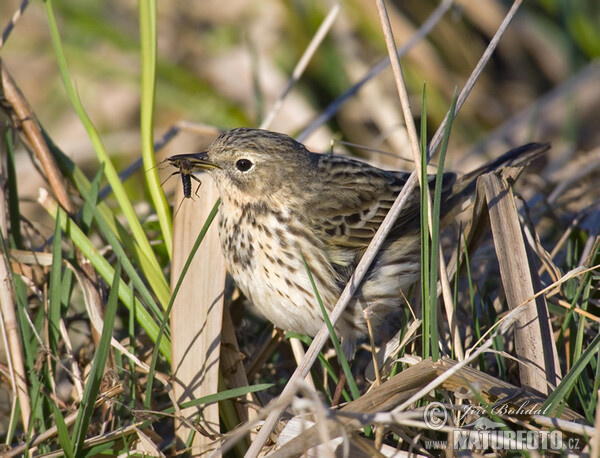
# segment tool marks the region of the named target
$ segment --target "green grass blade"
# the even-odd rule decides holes
[[[445,128],[440,149],[433,202],[431,237],[431,241],[429,285],[429,299],[431,350],[431,355],[434,361],[439,360],[439,348],[437,302],[438,266],[439,266],[439,223],[442,197],[444,164],[456,105],[457,97],[457,92],[455,88],[454,96],[451,104],[449,116]]]
[[[421,174],[420,201],[421,257],[421,288],[422,310],[422,344],[423,358],[427,358],[431,355],[430,344],[431,322],[430,324],[431,315],[430,311],[431,305],[429,302],[430,298],[430,277],[429,279],[430,244],[428,216],[429,201],[427,191],[428,182],[427,177],[427,162],[428,158],[427,137],[426,87],[424,83],[423,90],[423,95],[420,139],[421,137],[421,161],[420,168]]]
[[[300,252],[304,265],[323,316],[326,325],[333,343],[340,363],[347,379],[353,399],[357,400],[360,396],[360,393],[351,372],[350,367],[343,352],[338,338],[332,325],[313,278],[305,258],[302,252]]]
[[[69,75],[65,56],[63,51],[59,33],[54,14],[51,0],[46,0],[45,4],[51,36],[62,80],[69,99],[84,126],[100,162],[104,167],[106,177],[112,188],[116,199],[131,229],[134,239],[141,249],[147,256],[147,261],[151,263],[155,269],[160,271],[160,267],[136,213],[114,166],[105,148],[95,127],[87,114],[71,80]]]
[[[67,427],[63,416],[56,404],[54,402],[50,402],[53,409],[54,415],[54,420],[57,428],[58,438],[63,452],[67,458],[74,458],[74,454],[73,445],[71,441]]]
[[[27,425],[26,436],[26,449],[24,455],[27,457],[32,455],[29,452],[32,439],[33,439],[34,425],[45,425],[41,399],[41,392],[42,388],[37,377],[37,372],[31,378],[37,382],[32,384],[31,397],[31,401],[32,415],[30,419],[29,425]],[[37,432],[39,433],[39,427]]]
[[[118,440],[112,440],[91,447],[80,453],[81,458],[93,457],[96,458],[100,456],[112,456],[119,455],[113,452],[117,446]],[[142,456],[144,455],[132,455],[133,457]]]
[[[72,219],[67,218],[65,224],[61,226],[66,235],[83,253],[102,277],[109,283],[114,275],[114,269],[109,263],[98,251],[92,243],[75,223]],[[159,327],[138,299],[134,297],[133,302],[131,302],[132,294],[129,288],[122,279],[119,289],[119,295],[122,302],[129,308],[135,307],[136,313],[139,323],[153,341],[156,342],[159,331]],[[171,360],[171,350],[170,341],[165,338],[158,345],[161,352],[170,363]],[[43,204],[52,217],[56,218],[57,210],[57,206],[56,202],[47,202]]]
[[[129,308],[128,328],[129,346],[129,353],[136,354],[135,344],[136,340],[136,308]],[[133,410],[136,406],[137,394],[136,380],[137,380],[135,365],[131,364],[129,366],[129,380],[131,381],[129,384],[129,400],[128,407]],[[133,300],[135,292],[133,285],[131,288],[132,301]]]
[[[275,385],[272,383],[265,383],[261,384],[243,387],[239,387],[223,391],[182,403],[178,406],[182,409],[204,405],[206,404],[219,402],[225,400],[243,396],[247,394],[265,390],[270,388]],[[175,412],[175,407],[169,407],[161,412],[165,414],[171,414]]]
[[[7,175],[6,180],[8,195],[8,206],[11,231],[8,235],[10,247],[19,248],[23,247],[21,232],[19,200],[17,182],[17,178],[14,151],[11,134],[7,129],[5,137],[6,142],[5,146],[7,153],[6,171]]]
[[[59,207],[56,220],[52,249],[52,262],[50,276],[48,310],[48,331],[49,345],[51,350],[55,355],[59,355],[58,346],[61,338],[60,331],[60,325],[62,302],[62,252],[61,247],[62,241],[61,220],[66,220],[66,213]]]
[[[142,154],[146,181],[158,218],[167,252],[170,259],[172,255],[172,221],[169,206],[161,186],[156,165],[153,143],[153,136],[156,74],[156,0],[140,0],[139,5],[141,52],[142,71],[141,84],[141,115],[140,122]]]
[[[121,279],[121,266],[118,261],[114,273],[104,317],[104,323],[100,340],[95,352],[90,373],[83,394],[79,412],[75,422],[73,435],[74,453],[77,457],[81,453],[88,428],[95,406],[96,399],[98,395],[107,359],[109,354],[110,346],[116,315]]]
[[[110,227],[97,208],[91,197],[87,194],[82,194],[86,202],[86,210],[91,213],[102,234],[112,249],[114,253],[119,260],[125,271],[131,279],[136,289],[146,304],[153,312],[156,317],[159,321],[163,319],[163,313],[151,294],[146,285],[132,263],[129,256],[120,243],[116,235],[112,231]]]
[[[600,349],[600,334],[598,334],[592,341],[573,366],[569,372],[562,380],[554,391],[550,395],[544,403],[542,407],[542,412],[549,415],[552,415],[562,402],[566,400],[575,386],[578,378],[590,361]]]
[[[139,264],[149,284],[163,307],[164,309],[168,303],[170,296],[170,287],[161,268],[157,264],[152,261],[153,253],[148,253],[140,248],[121,224],[113,212],[105,202],[100,202],[93,206],[97,208],[111,229],[117,236],[125,248],[127,252],[132,254],[139,262]],[[94,202],[98,201],[95,197],[98,193],[94,186],[77,166],[55,145],[46,134],[45,138],[61,167],[62,172],[71,180],[82,196],[89,195]],[[86,218],[84,214],[83,218],[84,222]],[[85,226],[89,225],[89,220]]]

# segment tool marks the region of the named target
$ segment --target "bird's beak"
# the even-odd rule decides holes
[[[180,173],[186,174],[209,169],[220,168],[219,166],[207,160],[207,152],[201,152],[199,153],[187,153],[170,156],[167,160],[174,167],[180,169]]]

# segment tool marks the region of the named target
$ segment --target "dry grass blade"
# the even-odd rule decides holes
[[[591,456],[599,456],[600,454],[600,406],[597,405],[596,411],[595,422],[595,433],[593,437],[592,444]],[[600,404],[600,391],[597,402]]]
[[[31,407],[29,398],[23,353],[16,314],[16,306],[12,275],[9,262],[9,254],[2,249],[0,255],[0,325],[2,329],[2,334],[11,380],[12,388],[21,406],[21,417],[24,425],[29,425],[31,414]],[[0,215],[0,229],[3,243],[0,247],[6,247],[8,228],[7,214],[4,210],[5,196],[5,191],[3,186],[0,190],[0,199],[2,203]],[[6,132],[5,128],[0,128],[0,152],[4,152],[6,146]]]
[[[13,389],[17,396],[21,407],[21,417],[24,425],[28,425],[31,413],[30,401],[28,393],[24,362],[19,332],[19,328],[16,317],[14,295],[12,285],[12,276],[9,267],[6,253],[2,253],[0,264],[0,280],[1,284],[0,291],[0,324],[2,328],[3,338],[5,345],[8,363],[11,375]],[[6,234],[6,225],[2,224],[2,231]]]
[[[70,214],[74,213],[74,208],[69,198],[65,181],[48,147],[36,118],[29,105],[12,78],[0,60],[2,85],[1,91],[10,106],[11,114],[16,122],[23,130],[25,136],[31,148],[42,165],[47,178],[60,205]]]
[[[218,392],[219,360],[223,311],[223,297],[225,274],[225,266],[220,247],[216,225],[211,225],[192,262],[175,300],[170,319],[171,325],[173,359],[172,364],[175,396],[179,403]],[[203,177],[203,194],[201,200],[184,199],[181,210],[176,216],[174,221],[173,254],[171,279],[173,288],[177,281],[202,226],[219,196],[213,181]],[[201,414],[201,426],[215,436],[219,434],[219,416],[218,403],[203,407]],[[197,450],[212,444],[214,439],[196,433],[192,447]],[[178,422],[176,428],[177,437],[184,444],[192,430],[183,422]],[[197,408],[183,409],[185,417],[193,421],[199,413]],[[177,191],[177,199],[183,199],[181,191]]]
[[[432,360],[426,360],[409,368],[375,388],[360,398],[345,405],[340,411],[359,412],[366,414],[391,410],[400,403],[407,399],[420,387],[434,380],[437,374]],[[282,447],[269,455],[273,458],[281,458],[300,454],[320,444],[321,436],[317,434],[318,430],[328,428],[331,439],[337,437],[345,432],[349,432],[363,426],[361,421],[354,419],[341,417],[336,419],[327,419],[325,424],[318,424],[314,427],[309,429],[296,438],[291,440]]]
[[[377,0],[377,5],[388,52],[390,58],[396,84],[406,127],[411,146],[411,150],[418,180],[422,185],[422,178],[420,172],[420,151],[419,140],[412,114],[408,95],[393,35],[390,22],[387,13],[384,0]],[[428,192],[428,188],[426,185],[424,189]]]
[[[289,343],[293,354],[296,361],[298,363],[302,360],[305,354],[304,348],[302,342],[298,338],[293,337],[289,339]],[[306,375],[305,381],[314,391],[315,385],[310,373]]]
[[[479,395],[489,404],[505,405],[508,407],[517,407],[526,401],[526,405],[537,405],[541,407],[545,398],[499,379],[491,375],[468,366],[464,366],[450,377],[446,379],[442,385],[443,388],[453,391],[466,389],[470,392],[472,387],[477,387]],[[460,363],[447,358],[443,358],[434,364],[436,370],[438,375],[444,374],[450,370],[457,367]],[[582,421],[583,417],[570,409],[566,408],[560,414],[561,419],[570,421],[577,420]],[[522,418],[528,419],[532,419],[536,410],[530,412],[524,413]]]
[[[493,173],[482,176],[480,182],[485,192],[495,247],[500,267],[500,271],[509,308],[514,309],[529,298],[533,297],[535,292],[533,275],[537,276],[535,269],[531,269],[513,196],[506,184],[500,177]],[[560,379],[560,369],[551,329],[547,307],[544,298],[541,296],[529,303],[515,328],[515,351],[520,359],[533,364],[538,370],[534,370],[529,366],[521,365],[519,369],[522,386],[527,387],[543,394],[548,394],[548,383],[555,387]]]
[[[332,439],[361,428],[370,423],[387,424],[395,423],[420,425],[424,417],[422,410],[401,412],[394,410],[396,406],[410,398],[413,393],[443,375],[451,374],[440,384],[440,388],[452,392],[470,393],[470,398],[475,398],[475,394],[491,405],[501,405],[505,411],[522,412],[519,407],[525,405],[530,407],[528,412],[504,416],[508,419],[518,421],[529,421],[542,416],[537,413],[545,399],[474,368],[462,365],[456,370],[460,364],[448,358],[443,358],[435,363],[429,359],[415,364],[358,399],[347,404],[339,411],[340,415],[333,413],[333,417],[306,430],[268,456],[278,458],[300,454],[322,443],[322,437],[316,431],[326,429]],[[564,423],[583,420],[581,416],[568,408],[561,413],[561,418]],[[579,428],[577,433],[585,434],[587,430]],[[476,386],[476,393],[471,392]]]
[[[287,86],[266,117],[259,127],[263,129],[268,129],[278,113],[287,95],[298,81],[306,68],[310,60],[331,28],[340,10],[340,3],[336,2],[332,7],[308,46],[303,55],[296,65]]]
[[[57,426],[54,426],[32,438],[31,444],[23,444],[10,450],[10,452],[3,456],[9,457],[21,455],[30,447],[34,447],[55,436],[58,434],[58,430]],[[95,404],[96,408],[108,403],[111,402],[111,399],[117,397],[123,393],[123,387],[121,383],[112,387],[98,396]],[[69,426],[75,423],[78,413],[79,412],[74,412],[65,417],[65,424]],[[96,438],[86,440],[86,446],[88,441],[92,441]]]
[[[249,385],[243,363],[242,363],[244,355],[239,349],[234,326],[230,314],[229,308],[224,307],[223,313],[221,355],[220,356],[220,365],[228,388],[246,387]],[[254,393],[249,393],[241,398],[240,402],[236,402],[235,405],[240,421],[245,422],[256,420],[256,410],[252,408],[252,405],[259,405],[257,398]]]

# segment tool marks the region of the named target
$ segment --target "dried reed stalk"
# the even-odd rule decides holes
[[[212,225],[208,231],[189,268],[174,303],[170,319],[171,323],[173,388],[176,398],[180,403],[218,392],[219,363],[223,309],[225,266],[219,243],[216,225]],[[214,181],[205,175],[202,179],[202,199],[184,199],[180,187],[176,195],[176,202],[184,200],[174,218],[173,256],[171,278],[171,288],[175,285],[198,235],[218,196]],[[211,404],[199,409],[195,408],[183,409],[184,417],[193,422],[200,413],[200,427],[207,432],[209,436],[196,433],[191,450],[202,450],[214,443],[214,438],[220,434],[218,404]],[[176,435],[183,444],[192,430],[186,421],[176,421]]]
[[[530,262],[513,196],[506,182],[496,174],[490,173],[481,177],[480,182],[486,197],[490,221],[503,284],[508,306],[512,310],[535,295],[534,282],[537,278],[537,269]],[[535,300],[530,300],[525,312],[521,316],[514,330],[515,350],[519,360],[525,361],[531,364],[519,365],[521,383],[523,387],[548,395],[548,383],[556,387],[560,377],[560,367],[549,320],[549,316],[544,296],[538,296]]]

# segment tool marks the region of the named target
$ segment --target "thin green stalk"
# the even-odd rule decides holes
[[[120,243],[116,235],[111,230],[107,222],[94,204],[94,200],[89,195],[85,194],[83,196],[86,202],[86,207],[92,215],[102,234],[119,260],[125,271],[130,278],[147,306],[154,314],[158,321],[162,320],[163,316],[162,311],[151,294],[132,262],[128,254]],[[99,175],[103,172],[101,169],[97,174]]]
[[[430,244],[428,216],[429,201],[427,191],[428,184],[427,173],[427,160],[428,156],[427,145],[427,137],[426,86],[424,83],[423,90],[421,125],[420,139],[421,137],[421,161],[420,165],[421,171],[420,201],[421,205],[420,217],[421,241],[421,289],[422,311],[422,345],[423,359],[427,358],[431,355],[430,342],[431,331],[430,294],[430,279],[429,275],[430,269]]]
[[[70,438],[69,434],[68,429],[65,422],[64,417],[55,403],[50,401],[50,403],[53,409],[54,416],[54,420],[57,427],[58,438],[63,452],[67,458],[74,458],[74,454],[73,445]]]
[[[303,253],[300,252],[307,273],[314,292],[322,313],[323,317],[336,351],[340,363],[347,379],[353,399],[355,400],[360,397],[360,393],[351,372],[350,366],[347,361],[327,312],[321,298]]]
[[[586,367],[592,358],[600,349],[600,334],[598,334],[588,346],[579,359],[575,363],[569,372],[564,377],[557,387],[550,395],[544,403],[541,410],[546,415],[552,415],[562,402],[566,402],[566,401],[575,385],[579,376]]]
[[[456,88],[453,98],[440,149],[433,201],[433,209],[432,216],[430,264],[429,295],[430,326],[431,340],[431,355],[434,361],[439,360],[439,346],[437,312],[437,291],[439,259],[439,223],[441,208],[443,181],[443,172],[445,159],[456,105],[457,93]]]
[[[157,214],[165,245],[169,258],[172,256],[172,221],[169,206],[161,186],[156,165],[153,143],[153,135],[156,82],[156,0],[140,0],[139,5],[142,73],[141,78],[141,114],[140,124],[142,153],[146,182]]]
[[[128,349],[130,353],[135,354],[135,346],[134,344],[136,340],[135,325],[137,317],[136,316],[136,310],[133,306],[129,311],[128,329],[129,345]],[[137,394],[136,385],[136,369],[134,365],[130,363],[129,368],[130,385],[129,383],[129,407],[134,410],[136,403]],[[131,301],[134,301],[135,293],[134,287],[132,284],[131,291]]]
[[[50,273],[48,311],[48,337],[50,349],[55,355],[58,355],[58,346],[61,339],[60,330],[61,309],[62,297],[61,299],[62,277],[62,252],[61,248],[62,240],[61,221],[66,218],[65,211],[59,208],[57,215],[54,234],[52,250],[52,264]]]
[[[275,385],[272,383],[266,383],[262,384],[254,385],[243,387],[239,387],[204,396],[193,400],[184,402],[179,405],[179,409],[185,409],[191,407],[196,407],[238,397],[244,396],[248,394],[269,389]],[[175,407],[170,407],[159,413],[170,414],[175,413]]]
[[[85,386],[79,411],[75,423],[73,431],[72,444],[74,444],[74,456],[80,456],[84,442],[95,406],[96,399],[98,395],[104,371],[110,348],[117,308],[119,287],[121,280],[121,266],[118,262],[114,272],[105,312],[102,332],[99,344],[95,351],[91,369]]]

